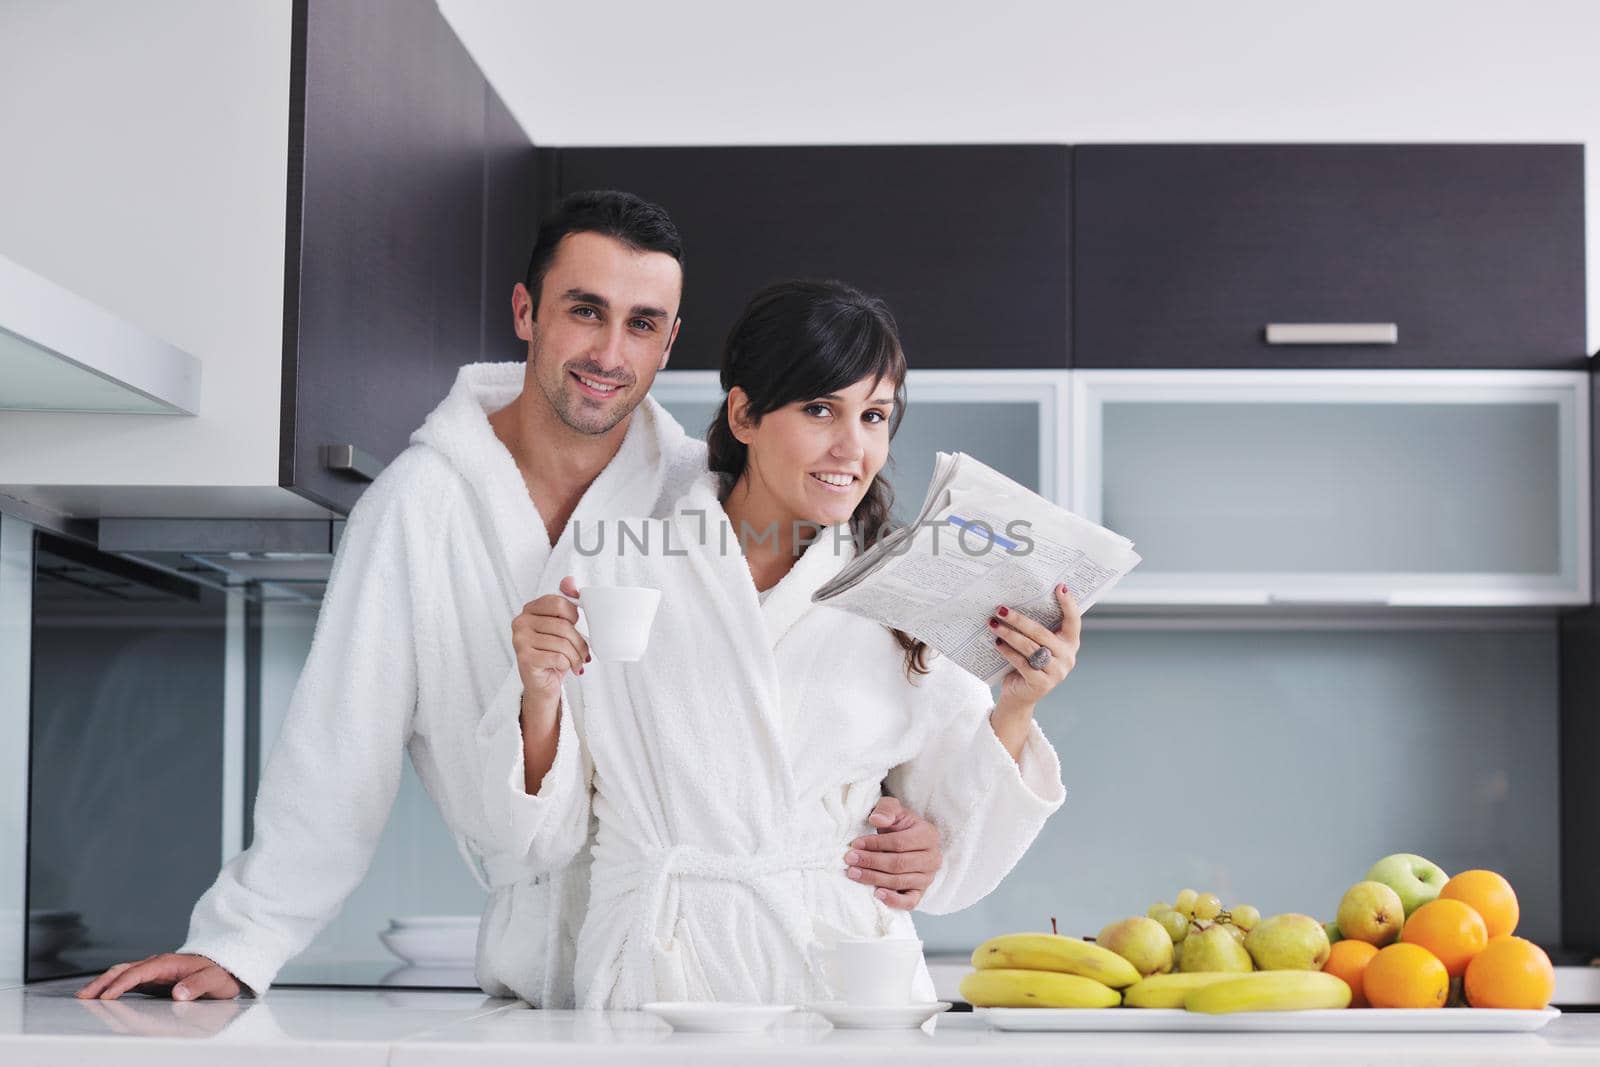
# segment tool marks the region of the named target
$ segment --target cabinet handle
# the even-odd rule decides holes
[[[1265,326],[1266,343],[1275,345],[1320,344],[1343,345],[1396,345],[1398,338],[1398,328],[1396,323],[1270,323]]]
[[[323,465],[328,469],[353,476],[369,482],[373,481],[383,469],[384,465],[374,457],[353,445],[325,445],[321,447],[321,457]]]

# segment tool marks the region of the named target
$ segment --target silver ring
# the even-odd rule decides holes
[[[1037,670],[1042,670],[1048,665],[1053,655],[1049,648],[1041,645],[1027,658],[1027,662],[1030,667]]]

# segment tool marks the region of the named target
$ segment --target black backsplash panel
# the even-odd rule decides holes
[[[186,936],[189,911],[220,868],[225,642],[225,614],[223,596],[41,533],[37,544],[33,603],[30,800],[28,834],[28,981],[100,970],[110,964],[177,948]]]

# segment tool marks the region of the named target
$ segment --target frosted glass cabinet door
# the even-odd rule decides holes
[[[935,453],[963,451],[1052,500],[1064,499],[1064,488],[1058,483],[1058,442],[1063,431],[1068,395],[1068,371],[1002,371],[910,370],[907,381],[907,409],[891,447],[891,460],[884,473],[896,490],[895,518],[907,522],[918,510],[933,474]],[[714,371],[667,371],[659,374],[651,393],[694,436],[702,438],[723,396]]]
[[[1106,599],[1121,603],[1242,604],[1284,602],[1507,606],[1585,603],[1589,598],[1587,374],[1580,372],[1449,371],[1075,371],[1073,381],[1073,508],[1132,539],[1145,562]]]

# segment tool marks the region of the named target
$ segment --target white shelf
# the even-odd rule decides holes
[[[195,415],[199,407],[201,369],[199,359],[7,258],[0,255],[0,409],[12,410]]]

